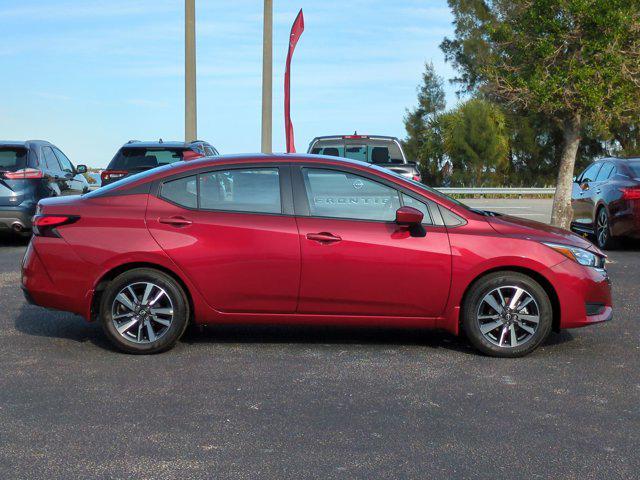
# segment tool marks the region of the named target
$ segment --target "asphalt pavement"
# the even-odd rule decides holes
[[[2,237],[0,248],[0,479],[102,478],[179,479],[429,479],[626,479],[639,478],[640,464],[640,246],[611,253],[609,269],[614,283],[615,319],[607,324],[552,335],[548,342],[527,358],[511,360],[494,359],[478,355],[466,341],[444,333],[414,330],[270,327],[218,327],[189,331],[175,349],[157,356],[137,357],[112,351],[99,327],[71,314],[49,311],[24,303],[19,287],[19,264],[25,245]]]

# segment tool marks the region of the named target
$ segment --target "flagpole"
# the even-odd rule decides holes
[[[195,28],[195,0],[185,0],[185,141],[190,142],[197,139],[197,111],[196,88],[196,51]]]
[[[261,152],[267,154],[272,153],[272,104],[273,76],[272,72],[273,66],[273,46],[272,42],[273,34],[273,0],[264,0],[263,37],[263,60],[262,83],[262,121],[261,144]]]

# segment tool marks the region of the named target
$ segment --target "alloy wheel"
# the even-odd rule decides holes
[[[477,319],[480,331],[485,338],[493,344],[503,348],[511,348],[519,346],[531,340],[537,331],[540,320],[540,310],[538,304],[532,294],[523,288],[516,286],[504,286],[496,288],[485,295],[479,305],[477,312]]]
[[[597,238],[599,246],[605,246],[607,242],[609,233],[608,218],[606,211],[602,208],[599,213],[597,220]]]
[[[111,310],[113,324],[117,332],[128,341],[139,344],[152,343],[162,337],[170,328],[174,318],[174,310],[172,301],[166,291],[155,283],[147,282],[138,282],[129,284],[122,288],[113,301]]]

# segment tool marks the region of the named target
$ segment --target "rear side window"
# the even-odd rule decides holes
[[[161,196],[166,199],[174,203],[184,207],[193,209],[197,208],[197,200],[198,196],[197,189],[197,176],[193,176],[182,178],[164,183],[161,190]]]
[[[597,176],[596,181],[600,182],[601,181],[605,181],[610,178],[615,170],[615,165],[611,163],[606,163],[601,169]]]
[[[628,165],[630,170],[631,170],[632,174],[635,178],[640,178],[640,161],[629,161]]]
[[[127,147],[120,150],[108,166],[108,170],[122,170],[131,171],[154,168],[160,166],[171,164],[182,160],[184,149],[156,148],[141,148]]]
[[[394,189],[363,177],[342,171],[302,168],[303,175],[311,216],[379,221],[391,221],[395,219],[395,214],[400,205],[399,193]]]
[[[23,148],[10,148],[2,147],[0,150],[0,171],[15,171],[23,169],[27,167],[27,150]]]
[[[277,168],[258,168],[254,169],[238,169],[205,173],[200,175],[200,209],[215,210],[278,214],[282,212],[281,201],[279,175]]]

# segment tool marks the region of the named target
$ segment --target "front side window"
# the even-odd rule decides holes
[[[59,149],[55,148],[54,147],[54,151],[62,167],[63,171],[71,173],[73,173],[73,167],[70,161]]]
[[[60,171],[61,169],[60,165],[53,151],[50,147],[43,147],[42,150],[44,160],[48,170],[53,171]]]
[[[430,212],[428,206],[424,203],[413,198],[403,193],[402,194],[403,205],[407,206],[412,207],[417,209],[422,212],[424,216],[422,224],[431,224],[433,223]]]
[[[282,213],[280,189],[279,173],[277,168],[257,168],[253,169],[237,169],[222,171],[215,171],[199,175],[200,189],[200,209],[215,210],[277,214]]]
[[[581,183],[587,183],[594,182],[597,176],[602,165],[601,163],[596,163],[587,168],[581,177]]]
[[[399,193],[394,189],[363,177],[342,171],[302,168],[303,175],[311,216],[379,221],[393,221],[400,204]]]

